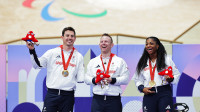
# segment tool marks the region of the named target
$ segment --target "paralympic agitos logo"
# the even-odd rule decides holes
[[[49,21],[57,21],[65,19],[64,17],[58,18],[50,16],[49,11],[50,6],[56,1],[54,0],[52,0],[52,1],[48,3],[48,4],[44,6],[41,12],[41,16],[44,20]],[[96,18],[104,16],[107,14],[107,10],[104,10],[103,12],[95,14],[83,14],[70,11],[65,8],[62,8],[62,10],[68,14],[69,14],[80,17],[89,18]],[[29,8],[33,8],[31,4],[32,4],[32,2],[36,1],[34,0],[25,0],[22,4],[23,6]]]

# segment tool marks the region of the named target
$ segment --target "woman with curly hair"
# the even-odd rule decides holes
[[[171,58],[167,56],[167,55],[166,51],[163,45],[157,37],[148,37],[146,40],[146,44],[142,55],[137,65],[136,71],[133,78],[137,87],[139,91],[144,93],[143,102],[143,111],[146,112],[172,112],[173,110],[173,100],[172,93],[171,84],[176,84],[178,81],[180,76],[180,72],[179,72]],[[165,70],[171,70],[172,70],[173,76],[172,74],[173,78],[168,75],[159,75],[158,73]],[[169,69],[169,67],[173,67],[171,68]]]

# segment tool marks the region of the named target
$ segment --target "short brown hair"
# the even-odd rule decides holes
[[[76,37],[76,33],[74,28],[70,27],[65,27],[62,32],[62,36],[64,36],[65,31],[70,30],[68,31],[73,31],[74,33],[75,38]]]
[[[111,43],[113,43],[113,39],[112,38],[109,34],[105,33],[100,37],[106,36],[110,37],[111,41]]]

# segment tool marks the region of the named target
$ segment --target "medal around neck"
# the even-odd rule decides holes
[[[154,87],[156,84],[154,80],[151,80],[149,83],[150,88],[151,87]]]
[[[67,70],[63,70],[62,73],[63,76],[66,77],[70,74],[69,73]]]
[[[63,49],[63,45],[60,46],[61,50],[62,57],[63,67],[64,69],[62,73],[63,76],[66,77],[70,74],[69,73],[67,70],[68,67],[71,59],[74,51],[75,49],[73,46],[72,52],[71,52],[69,57],[67,61],[67,63],[65,63],[65,59]]]

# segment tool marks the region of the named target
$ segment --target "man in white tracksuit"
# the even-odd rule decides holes
[[[67,27],[63,29],[61,37],[63,41],[63,45],[61,45],[55,48],[51,49],[46,52],[39,58],[38,59],[35,50],[34,45],[27,42],[27,46],[29,49],[31,56],[32,63],[34,68],[47,68],[46,85],[48,90],[44,101],[44,106],[42,111],[45,112],[73,112],[74,100],[74,91],[76,88],[76,82],[83,82],[84,80],[84,74],[83,57],[73,46],[76,39],[76,35],[75,30],[71,27]]]
[[[124,85],[128,84],[129,78],[129,73],[130,75],[126,62],[121,58],[116,56],[115,54],[111,53],[111,48],[114,46],[113,41],[111,36],[107,34],[103,34],[100,40],[100,44],[99,44],[101,51],[101,55],[100,55],[93,59],[91,59],[87,67],[87,72],[85,76],[85,82],[88,84],[93,85],[93,98],[92,103],[91,112],[122,112],[122,107],[121,98],[122,90],[120,86],[120,85]],[[96,73],[98,69],[99,69],[105,73],[103,74],[107,74],[111,76],[109,78],[105,78],[99,82],[95,82],[96,80]]]

